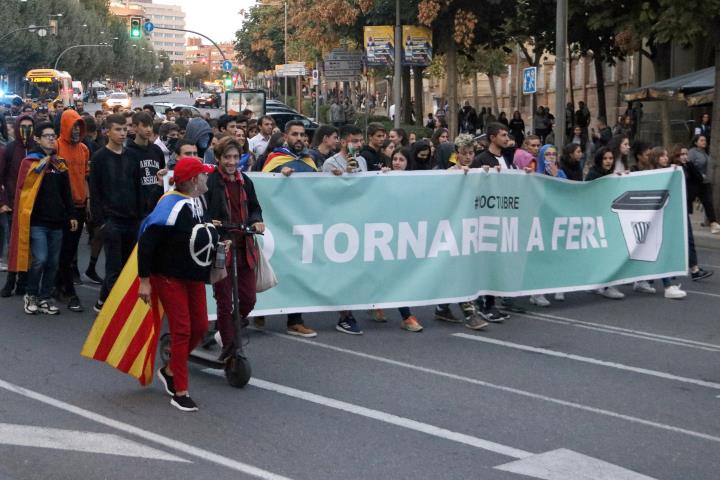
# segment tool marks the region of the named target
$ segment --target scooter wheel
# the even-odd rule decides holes
[[[160,358],[164,365],[168,365],[170,358],[170,333],[165,333],[160,337],[159,344],[160,354]]]
[[[233,388],[242,388],[249,382],[252,372],[250,363],[247,358],[240,356],[234,356],[228,360],[225,369],[225,375],[228,382]]]

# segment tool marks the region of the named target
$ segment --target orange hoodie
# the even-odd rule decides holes
[[[76,207],[84,207],[88,197],[88,193],[86,179],[89,174],[89,163],[90,153],[88,148],[82,141],[86,135],[85,122],[75,110],[70,109],[62,112],[60,134],[58,142],[58,156],[65,160],[68,168],[69,175],[73,200]],[[77,122],[80,126],[80,134],[78,143],[72,143],[72,128]]]

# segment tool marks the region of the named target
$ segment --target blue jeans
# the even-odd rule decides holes
[[[63,229],[57,229],[40,226],[30,226],[30,236],[31,262],[26,290],[27,295],[35,296],[41,299],[46,299],[50,298],[55,284],[63,235]]]

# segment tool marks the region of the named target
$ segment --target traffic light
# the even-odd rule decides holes
[[[230,73],[226,72],[224,75],[224,85],[227,89],[228,88],[232,87],[233,83]]]
[[[142,35],[142,17],[130,17],[130,39],[140,39]]]

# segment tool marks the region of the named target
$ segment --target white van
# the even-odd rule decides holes
[[[73,100],[77,101],[78,100],[83,100],[84,92],[83,86],[81,81],[72,81],[73,95]]]

